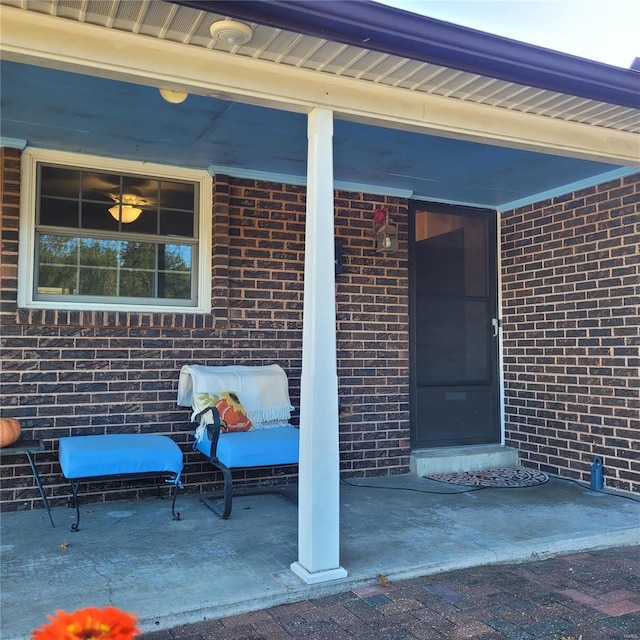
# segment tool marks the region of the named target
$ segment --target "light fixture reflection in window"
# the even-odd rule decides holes
[[[138,218],[142,212],[141,208],[125,204],[117,204],[107,209],[113,218],[125,224],[131,223],[138,219]]]

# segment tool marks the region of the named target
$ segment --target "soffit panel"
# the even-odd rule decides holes
[[[290,57],[292,51],[300,38],[298,35],[288,32],[276,32],[266,29],[256,29],[251,40],[255,39],[254,45],[258,53],[257,58],[265,60],[280,62],[284,56]],[[293,56],[292,63],[298,58]]]

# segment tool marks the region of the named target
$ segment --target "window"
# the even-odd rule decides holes
[[[211,180],[207,172],[30,149],[23,157],[21,229],[19,305],[26,307],[68,309],[208,312],[210,308]]]

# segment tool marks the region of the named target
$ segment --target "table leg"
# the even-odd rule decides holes
[[[50,519],[52,525],[55,529],[55,525],[50,509],[49,504],[40,479],[38,471],[30,451],[25,451],[26,454],[32,469],[33,475],[48,515]]]

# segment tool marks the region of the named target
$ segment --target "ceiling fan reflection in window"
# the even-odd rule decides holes
[[[56,193],[66,197],[79,197],[84,201],[90,201],[95,202],[112,200],[112,205],[107,207],[106,211],[117,221],[128,224],[137,220],[144,210],[157,205],[159,193],[159,180],[151,178],[133,176],[122,174],[114,174],[88,170],[76,170],[56,167],[43,174],[43,187],[49,193]]]
[[[173,180],[169,178],[131,175],[87,169],[44,164],[40,166],[39,180],[41,196],[51,202],[57,200],[76,201],[84,206],[78,209],[88,216],[109,216],[125,225],[133,223],[143,215],[145,211],[156,211],[161,204],[163,209],[190,211],[194,201],[194,186],[191,182]]]
[[[149,199],[143,198],[140,191],[133,187],[128,187],[126,192],[120,193],[108,193],[108,196],[114,201],[114,205],[107,209],[115,220],[120,221],[124,224],[128,224],[133,222],[138,219],[143,210],[143,206],[150,204]]]
[[[83,172],[83,191],[90,197],[90,193],[100,194],[102,198],[107,197],[113,201],[113,205],[107,208],[109,213],[115,220],[125,224],[130,224],[138,219],[144,210],[157,205],[159,192],[159,181],[155,179],[123,175],[106,174],[95,172]]]

